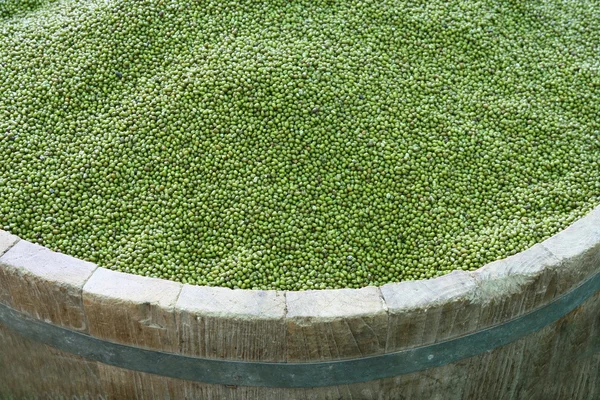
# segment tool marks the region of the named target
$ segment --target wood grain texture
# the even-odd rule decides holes
[[[19,241],[19,238],[7,232],[0,230],[0,257],[5,253]],[[3,279],[2,273],[0,270],[0,303],[11,305],[12,301],[10,294],[9,287],[9,283],[7,279]]]
[[[520,254],[490,264],[472,273],[456,272],[434,280],[393,284],[375,288],[280,293],[193,287],[166,281],[112,272],[20,240],[0,258],[0,300],[27,314],[101,338],[138,347],[205,357],[241,360],[300,362],[357,358],[442,341],[510,320],[545,304],[575,287],[584,279],[600,271],[600,207],[568,229]],[[202,384],[131,371],[84,360],[23,339],[0,326],[0,395],[27,396],[34,398],[157,399],[429,399],[585,400],[600,398],[600,294],[595,295],[563,318],[533,334],[489,352],[437,368],[388,379],[327,388],[279,389]],[[12,243],[0,231],[0,251]],[[44,380],[36,381],[42,373]]]
[[[36,318],[81,332],[88,332],[87,322],[83,310],[81,294],[83,286],[96,269],[96,265],[63,254],[57,253],[38,245],[21,240],[0,258],[0,287],[3,294],[2,299],[10,298],[9,305],[15,309]]]
[[[558,283],[561,278],[560,270],[561,262],[543,246],[536,245],[531,248],[508,258],[491,263],[472,273],[477,285],[476,292],[472,302],[478,310],[473,319],[478,322],[474,328],[481,329],[498,324],[517,317],[534,310],[550,302],[568,290],[559,290]]]
[[[600,294],[597,294],[571,313],[539,332],[491,352],[445,366],[404,376],[371,382],[330,388],[296,389],[289,390],[281,389],[230,387],[187,382],[100,365],[96,373],[94,363],[87,362],[35,343],[31,343],[0,329],[0,348],[10,350],[0,352],[0,394],[38,398],[63,398],[59,394],[81,399],[323,399],[398,399],[425,400],[434,399],[447,400],[470,399],[545,400],[596,399],[600,394],[600,348],[597,335],[600,331]],[[41,371],[46,379],[39,381],[34,379]],[[23,361],[23,354],[34,355]]]
[[[388,315],[379,288],[369,287],[361,289],[346,289],[323,291],[289,292],[286,294],[287,314],[286,318],[287,336],[287,360],[291,362],[342,359],[379,354],[384,353],[387,334]]]
[[[19,241],[18,237],[9,233],[5,231],[0,230],[0,256],[1,256],[7,251],[15,244]]]
[[[273,400],[299,399],[302,397],[289,397],[289,391],[282,389],[277,389],[254,387],[244,387],[215,385],[186,381],[112,367],[100,366],[101,379],[105,388],[105,396],[106,400],[134,399],[139,400],[245,400],[250,399]]]
[[[27,340],[0,325],[0,400],[12,396],[13,400],[30,399],[98,399],[102,396],[106,397],[107,393],[102,386],[96,362],[91,362],[79,357],[56,350],[48,346]]]
[[[177,352],[179,347],[174,310],[182,285],[174,282],[120,273],[100,268],[96,271],[83,288],[83,301],[85,313],[88,319],[90,334],[95,337],[141,348]]]
[[[531,335],[510,344],[486,353],[448,365],[394,378],[381,380],[378,395],[380,399],[441,400],[478,399],[519,400],[552,400],[591,399],[600,398],[600,349],[597,345],[597,339],[589,335],[600,330],[600,294],[598,294],[558,321]]]
[[[472,302],[476,288],[476,282],[468,272],[456,271],[439,278],[426,281],[412,281],[386,285],[381,288],[389,313],[389,322],[386,352],[391,352],[432,343],[462,335],[473,330],[477,322],[476,316],[478,309]]]
[[[593,210],[593,211],[583,218],[577,221],[567,228],[552,237],[541,243],[541,245],[549,250],[561,263],[557,271],[560,275],[557,285],[558,292],[563,293],[586,278],[600,270],[600,206]]]
[[[176,313],[180,347],[179,352],[183,354],[200,357],[253,361],[286,361],[285,337],[286,333],[284,320],[285,312],[285,297],[282,292],[270,291],[245,291],[220,288],[190,286],[185,285],[176,305]]]
[[[398,377],[376,381],[328,388],[280,389],[233,387],[186,382],[113,368],[102,373],[102,380],[108,384],[107,398],[166,399],[309,399],[313,400],[368,399],[447,400],[478,399],[519,400],[588,400],[600,397],[600,349],[597,338],[589,334],[600,332],[600,294],[597,294],[571,313],[540,331],[511,344],[477,356],[448,365]]]

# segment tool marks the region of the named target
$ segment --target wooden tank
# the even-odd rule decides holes
[[[436,279],[388,284],[382,287],[296,292],[237,290],[195,286],[116,272],[40,247],[0,230],[0,399],[344,399],[520,399],[587,400],[600,398],[600,207],[555,236],[519,254],[489,264],[474,272],[456,271]]]

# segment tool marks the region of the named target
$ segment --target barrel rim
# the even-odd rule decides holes
[[[241,299],[241,305],[248,305],[248,301],[263,297],[274,298],[274,294],[294,295],[294,302],[302,302],[304,296],[307,302],[313,303],[325,295],[330,303],[330,309],[316,308],[312,310],[302,309],[287,310],[288,314],[292,311],[294,317],[314,317],[323,318],[359,316],[387,311],[386,300],[393,300],[393,311],[405,311],[410,308],[424,308],[439,301],[455,301],[472,295],[471,290],[484,280],[508,278],[515,275],[529,275],[539,273],[542,269],[553,266],[547,262],[539,268],[514,269],[514,265],[533,251],[546,251],[553,265],[579,254],[565,254],[564,243],[578,242],[590,235],[590,229],[600,231],[600,205],[589,213],[552,237],[525,250],[503,259],[489,263],[474,271],[457,270],[436,278],[388,283],[381,286],[368,286],[357,289],[351,288],[292,291],[240,289],[184,284],[160,278],[148,277],[111,270],[64,254],[62,262],[84,274],[89,274],[83,291],[110,298],[120,299],[125,298],[144,303],[156,303],[162,306],[173,305],[156,298],[155,292],[128,290],[126,283],[151,284],[158,293],[172,292],[174,285],[178,287],[178,300],[184,288],[192,293],[185,293],[191,298],[177,304],[176,308],[190,307],[196,312],[202,312],[208,315],[234,315],[241,318],[280,317],[281,313],[271,307],[265,309],[263,313],[249,307],[242,307],[237,310],[232,309]],[[24,258],[42,252],[48,258],[60,253],[27,241],[0,229],[0,266],[5,269],[12,264],[13,259]],[[63,264],[50,263],[41,268],[36,268],[30,271],[42,279],[59,279],[67,270]],[[222,304],[207,304],[208,308],[194,307],[193,297],[207,295],[197,291],[207,291],[226,298]],[[372,297],[376,294],[381,298],[381,308],[372,301],[368,305],[356,303],[357,297]],[[451,285],[458,285],[459,289],[446,296],[435,290]],[[101,282],[87,282],[97,274],[102,274]],[[72,276],[66,275],[63,284],[77,284],[70,280]],[[414,298],[417,292],[424,292],[425,297]],[[28,244],[20,248],[14,248],[19,242]],[[10,258],[15,250],[20,253]],[[345,307],[334,307],[343,303]],[[586,229],[580,230],[584,225],[588,225]],[[394,298],[399,293],[401,298]]]
[[[585,216],[550,238],[510,257],[487,264],[475,271],[455,271],[434,279],[385,284],[380,287],[370,286],[358,289],[334,289],[299,291],[251,290],[189,285],[162,279],[123,273],[99,267],[95,264],[53,251],[0,230],[0,302],[20,312],[56,325],[106,340],[149,349],[208,358],[269,362],[298,362],[344,360],[379,355],[432,344],[466,335],[519,317],[552,302],[600,271],[600,205]],[[233,329],[227,323],[272,335],[274,349],[254,354],[243,354],[214,351],[197,354],[198,349],[174,348],[175,336],[168,336],[183,325],[197,322],[207,324],[217,320],[218,329]],[[326,334],[334,326],[341,326],[355,343],[341,344],[339,352],[308,354],[295,353],[293,339]],[[122,310],[121,316],[137,318],[142,332],[119,337],[115,332],[99,331],[98,326],[106,322],[101,320],[116,310]],[[439,320],[448,314],[459,320],[449,331],[433,334],[411,331],[414,320],[430,314]],[[17,287],[22,284],[44,294],[34,305]],[[467,320],[474,309],[485,314],[479,321]],[[510,300],[519,298],[522,307],[507,309]],[[73,311],[67,318],[64,310]]]
[[[5,305],[0,303],[0,322],[28,339],[89,360],[130,370],[190,381],[231,386],[249,386],[275,388],[313,388],[361,383],[404,375],[446,365],[496,349],[536,332],[568,315],[600,290],[600,272],[541,308],[504,323],[454,339],[399,351],[354,359],[298,363],[270,362],[256,362],[210,359],[152,350],[111,342],[80,333],[29,317]]]

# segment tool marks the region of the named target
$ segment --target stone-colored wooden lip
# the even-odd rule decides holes
[[[394,352],[451,339],[511,320],[543,306],[600,271],[600,206],[556,235],[518,254],[489,264],[473,272],[456,271],[435,279],[387,284],[381,287],[293,292],[232,289],[195,286],[112,271],[20,239],[0,230],[0,302],[31,317],[101,339],[142,348],[190,356],[239,361],[288,362],[307,362],[350,359]]]
[[[569,314],[600,291],[600,274],[596,274],[574,289],[536,310],[502,324],[449,340],[386,354],[346,360],[294,363],[278,362],[259,362],[220,360],[195,357],[144,349],[128,345],[121,345],[33,319],[15,311],[6,305],[0,304],[0,322],[23,337],[52,347],[68,354],[75,354],[88,360],[125,369],[190,381],[229,386],[248,386],[291,389],[296,388],[311,388],[346,385],[396,377],[454,363],[464,359],[490,352],[497,348],[534,334]]]

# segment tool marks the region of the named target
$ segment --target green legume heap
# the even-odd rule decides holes
[[[530,247],[562,229],[600,203],[600,4],[597,0],[373,1],[328,0],[204,1],[90,0],[84,1],[0,0],[0,227],[52,249],[95,262],[110,269],[194,284],[244,288],[293,290],[358,287],[434,277],[459,269],[472,270]]]

